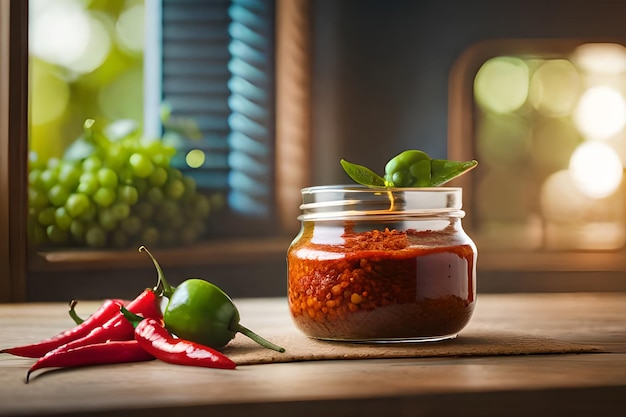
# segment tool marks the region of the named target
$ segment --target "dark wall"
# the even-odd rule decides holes
[[[626,38],[626,2],[602,0],[590,1],[560,0],[524,1],[486,0],[313,0],[314,38],[313,92],[314,108],[314,162],[313,185],[349,182],[337,161],[343,158],[372,167],[381,172],[387,159],[406,149],[422,149],[436,157],[445,157],[447,152],[448,77],[455,60],[470,46],[483,40],[509,38],[545,38],[619,41]]]

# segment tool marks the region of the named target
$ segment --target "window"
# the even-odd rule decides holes
[[[476,44],[458,62],[451,77],[450,147],[453,157],[471,156],[480,159],[482,168],[467,178],[462,179],[473,220],[467,225],[481,250],[481,267],[484,272],[511,271],[510,275],[532,272],[537,280],[541,279],[537,272],[605,272],[594,279],[599,288],[601,279],[612,280],[626,269],[623,262],[626,239],[625,181],[623,177],[626,112],[623,87],[626,50],[621,44],[571,41],[501,41]],[[547,280],[543,288],[551,285]]]
[[[148,91],[145,114],[154,116],[161,100],[170,106],[172,116],[165,125],[164,142],[175,144],[179,152],[172,162],[186,176],[193,177],[199,189],[224,194],[228,205],[214,220],[212,234],[192,247],[162,247],[163,264],[184,271],[197,271],[209,264],[217,264],[229,286],[244,287],[237,280],[276,280],[269,288],[283,287],[281,270],[284,266],[284,252],[297,224],[295,215],[286,222],[284,213],[293,214],[294,210],[285,206],[299,200],[299,190],[305,183],[308,161],[292,148],[302,149],[305,156],[309,132],[291,130],[289,137],[283,133],[293,123],[306,126],[308,98],[305,84],[294,94],[294,88],[275,83],[277,71],[288,71],[281,79],[289,83],[294,75],[293,66],[300,66],[308,52],[300,48],[307,37],[306,26],[278,25],[274,18],[276,14],[288,21],[299,15],[301,23],[306,21],[306,1],[295,6],[283,1],[280,11],[274,10],[274,1],[165,1],[156,13],[147,9],[158,2],[146,2],[146,16],[158,16],[163,26],[147,24],[148,33],[159,34],[163,44],[146,48],[145,64],[158,63],[144,73],[146,82],[157,80],[156,89]],[[137,258],[136,248],[117,250],[86,250],[61,247],[50,249],[37,248],[28,255],[27,277],[22,281],[6,280],[20,288],[7,299],[38,299],[57,299],[65,290],[55,290],[54,280],[64,288],[77,287],[76,296],[99,297],[83,274],[88,270],[92,279],[115,275],[112,289],[147,265]],[[202,135],[200,139],[171,134],[171,124],[194,121]],[[288,164],[295,163],[303,174],[294,175],[287,181],[275,173],[282,169],[279,154],[290,156]],[[303,111],[285,123],[276,123],[279,102],[287,108],[300,107]],[[250,264],[258,263],[257,276],[250,278],[243,270],[242,260]],[[160,126],[146,124],[146,129],[161,133]],[[293,42],[298,42],[299,55],[294,58]],[[308,70],[303,67],[294,73],[301,78]],[[276,59],[278,50],[290,63]],[[283,35],[277,39],[276,28],[280,26]],[[11,26],[25,28],[24,21]],[[142,6],[143,2],[120,2]]]

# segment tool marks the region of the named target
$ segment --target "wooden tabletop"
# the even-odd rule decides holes
[[[27,385],[24,381],[26,371],[35,360],[0,354],[0,416],[31,416],[74,415],[107,416],[123,412],[141,416],[271,416],[379,416],[383,415],[404,416],[455,415],[459,416],[598,415],[620,415],[626,408],[626,293],[575,294],[540,294],[480,295],[477,310],[467,330],[485,328],[496,331],[520,331],[526,334],[597,346],[604,353],[430,358],[311,361],[242,366],[233,371],[177,366],[156,361],[51,371],[39,375]],[[0,347],[8,347],[38,340],[68,328],[67,306],[59,303],[0,304]],[[261,332],[292,327],[284,298],[235,300],[245,325]],[[86,316],[98,306],[98,302],[80,302],[77,311]]]

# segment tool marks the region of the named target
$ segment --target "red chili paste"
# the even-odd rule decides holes
[[[347,230],[341,237],[344,244],[327,244],[313,243],[310,233],[306,233],[290,247],[288,254],[288,296],[290,308],[295,323],[306,335],[326,339],[365,340],[383,339],[432,338],[456,335],[469,321],[475,304],[474,269],[475,250],[471,241],[459,241],[453,233],[409,230],[403,231],[385,229],[357,233]]]

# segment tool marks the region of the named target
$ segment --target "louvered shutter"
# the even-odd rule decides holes
[[[180,138],[176,144],[179,151],[173,163],[196,180],[199,187],[212,191],[223,191],[228,197],[230,210],[249,216],[268,218],[271,214],[273,203],[274,94],[274,8],[272,0],[162,0],[162,99],[172,108],[172,116],[194,119],[203,134],[200,140]],[[185,154],[192,149],[202,149],[206,155],[205,164],[199,168],[191,169],[185,163]]]

